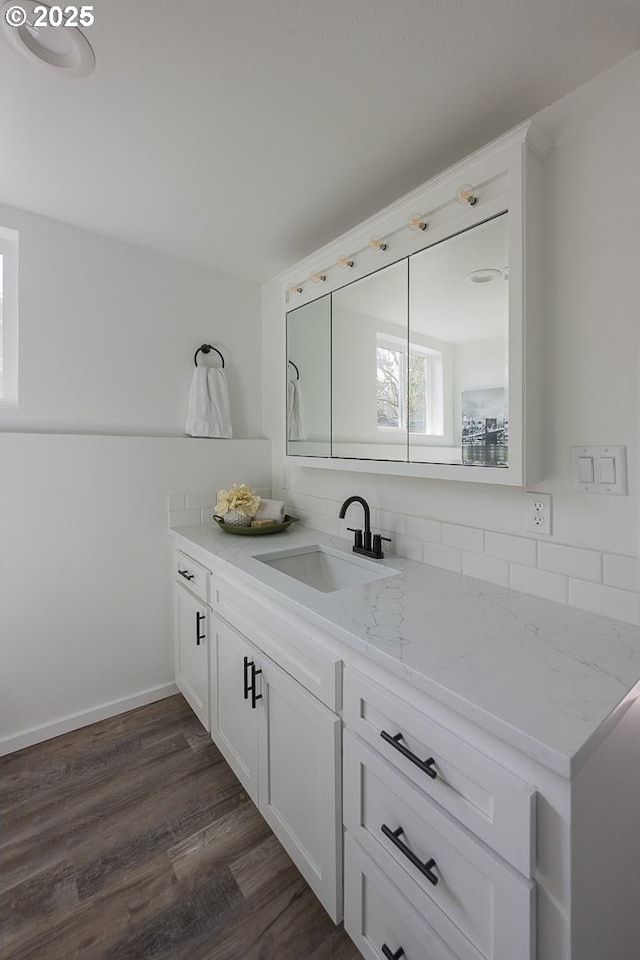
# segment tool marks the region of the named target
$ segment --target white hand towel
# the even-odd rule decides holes
[[[285,510],[284,502],[267,499],[262,498],[256,512],[253,520],[273,520],[279,523],[284,522]]]
[[[306,439],[306,430],[304,422],[304,416],[302,394],[299,380],[289,380],[287,384],[287,416],[288,440],[302,440]]]
[[[220,368],[196,366],[191,384],[185,432],[195,437],[232,438],[232,433],[228,388],[224,370]]]

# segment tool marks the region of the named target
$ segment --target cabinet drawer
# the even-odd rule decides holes
[[[347,669],[344,681],[344,717],[347,727],[364,739],[417,786],[527,877],[532,875],[534,859],[535,790],[424,714],[405,703],[357,670]],[[407,751],[414,757],[413,761],[402,751]]]
[[[184,585],[193,593],[206,603],[209,603],[209,587],[210,571],[199,563],[180,551],[174,551],[174,579]]]
[[[374,863],[347,835],[345,843],[345,906],[344,927],[366,960],[381,960],[385,955],[383,947],[393,956],[402,948],[402,960],[458,960],[455,956]]]
[[[494,855],[364,743],[351,735],[344,734],[344,820],[349,832],[461,960],[533,960],[533,884]]]

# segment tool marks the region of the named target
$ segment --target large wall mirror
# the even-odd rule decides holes
[[[286,401],[287,455],[329,457],[331,453],[331,309],[330,295],[291,310],[287,315],[286,337],[287,341],[287,392]]]
[[[299,386],[288,387],[288,396],[305,407],[301,427],[294,410],[288,419],[287,455],[298,456],[299,465],[402,476],[522,486],[540,481],[544,432],[541,373],[545,348],[543,308],[543,159],[549,144],[529,122],[486,146],[290,268],[281,278],[287,313],[287,358],[299,364]],[[289,363],[289,377],[298,376]]]
[[[508,329],[509,323],[507,214],[505,213],[420,252],[409,258],[409,313],[408,408],[409,460],[415,462],[465,463],[471,465],[508,467]]]
[[[509,384],[508,380],[509,322],[507,213],[502,213],[287,313],[288,392],[287,397],[287,454],[365,460],[505,467],[509,465]]]

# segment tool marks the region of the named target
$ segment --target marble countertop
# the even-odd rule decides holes
[[[635,627],[395,555],[375,563],[389,568],[389,576],[361,585],[324,594],[256,560],[257,555],[318,543],[350,553],[349,542],[305,528],[272,536],[231,536],[212,524],[171,530],[177,547],[224,573],[225,568],[339,640],[561,775],[569,777],[588,753],[611,716],[640,681],[640,629]]]

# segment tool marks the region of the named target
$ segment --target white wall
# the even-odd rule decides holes
[[[0,410],[0,430],[183,436],[194,351],[202,343],[212,343],[225,355],[234,437],[260,437],[262,428],[260,408],[261,368],[259,322],[259,286],[146,252],[52,220],[0,205],[0,225],[19,230],[19,410]]]
[[[173,692],[171,547],[168,532],[168,494],[200,491],[213,499],[216,490],[234,481],[246,481],[268,490],[270,483],[270,445],[268,441],[242,441],[0,433],[0,754]]]
[[[0,206],[0,223],[20,231],[20,374],[18,411],[0,410],[0,752],[14,749],[173,691],[170,543],[167,531],[170,493],[186,504],[185,493],[208,495],[235,481],[270,490],[270,442],[258,439],[210,440],[184,437],[184,423],[195,348],[205,341],[218,346],[226,357],[235,437],[261,437],[261,388],[259,291],[257,286],[125,246],[38,216]]]
[[[544,478],[538,489],[553,494],[554,518],[553,542],[636,558],[638,553],[639,515],[639,363],[640,245],[639,210],[640,129],[635,121],[640,109],[640,54],[636,54],[536,117],[537,124],[552,137],[556,145],[544,162],[545,278],[546,349],[542,381],[545,386]],[[292,501],[308,507],[305,497],[318,498],[320,516],[351,493],[363,494],[378,511],[518,535],[524,534],[525,493],[517,489],[459,482],[444,482],[288,466]],[[629,495],[625,497],[588,496],[572,490],[569,449],[572,444],[626,444],[629,468]],[[264,364],[275,370],[283,352],[281,306],[277,282],[271,281],[262,289]],[[283,470],[282,411],[270,383],[265,382],[264,408],[269,435],[273,438],[274,484],[281,484]],[[624,565],[628,571],[637,571],[637,562]],[[321,522],[328,528],[330,517]]]

